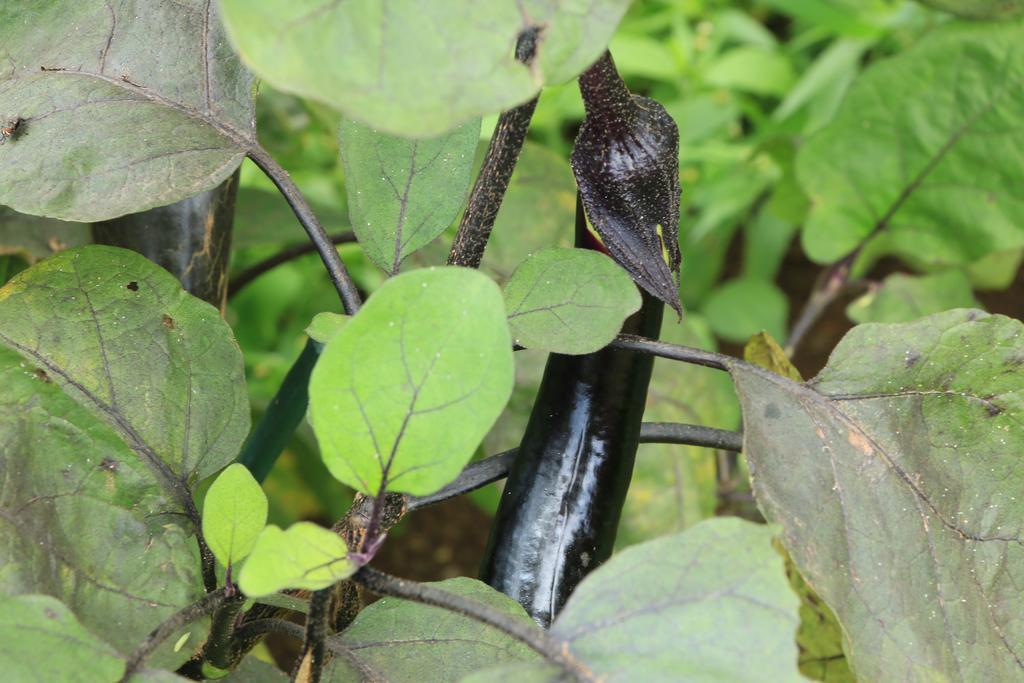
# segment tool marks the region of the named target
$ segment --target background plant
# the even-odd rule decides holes
[[[383,3],[213,4],[9,2],[0,10],[0,119],[21,122],[0,149],[0,327],[0,410],[3,667],[9,680],[215,677],[271,681],[284,676],[247,650],[269,630],[302,641],[295,678],[407,680],[434,666],[439,680],[729,678],[851,680],[1012,680],[1020,675],[1019,476],[1020,301],[998,293],[1014,285],[1023,248],[1021,4],[821,0],[594,2],[578,13],[564,3],[387,3],[389,22],[376,13]],[[624,551],[585,581],[548,632],[537,629],[517,604],[469,578],[415,586],[362,566],[367,558],[404,576],[421,571],[388,553],[423,536],[414,521],[438,487],[472,488],[471,471],[500,477],[508,459],[456,474],[471,459],[517,447],[537,389],[545,352],[582,353],[610,344],[657,354],[641,447],[617,541]],[[682,322],[669,315],[658,343],[612,338],[635,305],[635,292],[608,258],[557,248],[571,245],[576,191],[567,158],[584,111],[573,79],[608,46],[631,89],[663,103],[680,128]],[[201,295],[222,307],[223,319],[146,258],[91,243],[101,224],[230,186],[239,167],[229,286]],[[499,111],[519,106],[540,96],[478,274],[442,269],[457,221]],[[233,459],[269,466],[245,435],[269,411],[282,443],[305,412],[305,381],[286,420],[274,395],[325,347],[310,389],[313,428],[301,425],[259,490],[234,466],[203,502],[201,493]],[[529,297],[583,312],[566,326],[520,314]],[[546,24],[537,61],[527,68],[514,59],[515,39],[532,24]],[[260,275],[263,260],[306,242],[292,209],[322,256],[293,258]],[[658,429],[654,422],[738,429],[743,415],[743,458],[730,454],[739,435]],[[346,612],[349,578],[389,598]],[[367,407],[338,405],[331,395],[342,384],[379,402]],[[591,302],[577,278],[608,268],[607,287]],[[427,633],[451,640],[428,655],[405,643]],[[386,373],[411,376],[424,395],[395,393]],[[380,505],[386,490],[410,512],[404,527]],[[776,527],[709,518],[725,512],[757,519],[761,510]],[[470,494],[485,515],[496,506],[494,486]],[[407,321],[423,344],[405,349],[395,321]],[[310,612],[307,629],[278,619],[284,610]],[[423,431],[406,433],[401,422],[425,408]],[[355,319],[314,315],[357,308],[371,294]],[[657,604],[657,629],[642,612]]]

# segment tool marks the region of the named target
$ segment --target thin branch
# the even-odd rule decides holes
[[[125,671],[121,681],[123,683],[129,680],[135,672],[143,666],[147,658],[161,646],[166,640],[183,627],[214,612],[227,598],[225,591],[220,590],[208,593],[199,600],[183,608],[165,620],[151,632],[146,638],[132,653],[127,659]]]
[[[230,299],[254,280],[278,266],[302,256],[317,251],[317,246],[309,241],[285,249],[278,253],[258,262],[247,268],[232,278],[229,284],[227,296]],[[335,245],[357,242],[355,234],[350,231],[328,236],[331,243]]]
[[[449,255],[448,264],[475,268],[479,266],[498,213],[524,142],[538,100],[537,96],[529,101],[501,114],[490,142],[484,161],[469,198],[466,210],[463,215]],[[540,29],[532,26],[520,34],[516,49],[516,57],[521,63],[530,64],[535,54]]]
[[[407,504],[408,511],[426,507],[475,490],[506,477],[517,454],[517,449],[512,449],[467,465],[457,479],[435,493],[419,497],[410,497]],[[696,425],[669,423],[643,423],[638,441],[642,443],[663,443],[691,445],[739,452],[742,448],[742,433]]]
[[[449,610],[493,627],[522,642],[553,664],[559,667],[574,681],[595,682],[599,680],[586,666],[572,655],[567,644],[554,637],[534,624],[524,622],[494,608],[430,585],[421,584],[392,576],[364,565],[353,577],[354,581],[377,594],[401,598]]]
[[[670,359],[717,369],[728,371],[731,364],[735,363],[737,359],[727,355],[665,342],[657,341],[634,335],[619,335],[609,346],[615,348],[636,351]]]
[[[643,443],[660,443],[690,445],[736,452],[742,452],[742,433],[703,426],[677,423],[671,423],[649,422],[642,425],[639,441]]]
[[[357,312],[361,304],[361,298],[337,251],[321,225],[312,209],[289,175],[266,150],[256,144],[248,152],[248,156],[268,177],[277,187],[288,202],[300,223],[306,231],[324,263],[331,279],[340,296],[346,313],[353,315]]]
[[[786,355],[792,358],[800,343],[827,309],[846,289],[849,284],[850,271],[854,260],[860,252],[859,247],[846,257],[830,266],[820,274],[812,291],[790,333],[784,349]]]

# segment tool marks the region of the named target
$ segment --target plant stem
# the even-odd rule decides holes
[[[509,469],[514,461],[518,449],[512,449],[467,465],[457,479],[435,493],[420,497],[410,497],[406,508],[411,511],[441,502],[475,490],[507,476]],[[690,445],[734,451],[742,450],[742,433],[734,432],[695,425],[668,423],[642,423],[639,439],[640,443],[664,443]]]
[[[477,268],[480,264],[491,232],[525,139],[538,99],[535,97],[529,101],[501,114],[490,142],[483,164],[475,182],[453,243],[448,260],[449,265]],[[530,29],[521,33],[516,50],[516,57],[521,63],[530,64],[535,53],[538,30]]]
[[[254,280],[276,267],[301,256],[317,251],[317,245],[307,242],[284,249],[280,252],[258,262],[247,268],[232,278],[228,285],[227,298],[231,298]],[[354,232],[348,231],[328,237],[333,245],[357,242]]]
[[[589,682],[599,680],[587,667],[572,655],[567,645],[536,626],[514,618],[491,607],[435,587],[406,580],[381,572],[365,565],[353,576],[353,580],[377,594],[401,598],[449,610],[493,627],[522,642],[553,664],[559,667],[574,680]]]
[[[121,680],[122,683],[127,682],[138,669],[142,667],[148,657],[166,641],[172,635],[183,627],[215,611],[228,598],[224,590],[207,593],[197,601],[183,608],[169,617],[153,630],[139,646],[127,658],[125,672]]]
[[[727,355],[650,339],[634,335],[619,335],[609,346],[626,350],[630,350],[707,367],[728,371],[730,365],[738,360]]]
[[[784,348],[784,352],[788,357],[792,358],[799,345],[806,335],[833,301],[844,292],[849,284],[849,276],[853,262],[860,251],[859,247],[845,258],[833,264],[820,274],[811,293],[791,331]]]
[[[234,596],[228,599],[215,610],[210,629],[210,634],[206,644],[203,649],[203,659],[219,669],[226,670],[232,668],[236,663],[233,657],[233,635],[238,615],[245,602],[245,597],[237,592]]]
[[[333,589],[327,588],[313,592],[310,600],[306,623],[303,646],[292,673],[291,680],[312,683],[320,683],[325,662],[325,643],[327,636],[328,625]]]
[[[248,156],[268,177],[277,187],[288,202],[300,223],[306,231],[324,263],[331,279],[342,301],[346,313],[353,315],[357,312],[361,304],[361,298],[335,247],[319,222],[311,207],[289,175],[266,150],[255,144],[248,152]]]

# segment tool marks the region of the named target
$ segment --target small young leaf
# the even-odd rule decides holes
[[[235,48],[260,76],[279,89],[324,101],[354,119],[367,122],[386,132],[413,137],[434,136],[474,117],[511,108],[531,98],[543,84],[569,81],[599,57],[629,4],[628,0],[535,0],[488,2],[398,0],[353,2],[266,0],[255,5],[247,0],[220,0],[219,9]],[[543,27],[538,39],[537,57],[531,67],[515,61],[514,51],[518,34],[533,27]]]
[[[184,199],[217,185],[234,172],[255,140],[252,78],[228,49],[212,2],[197,6],[170,0],[147,0],[145,4],[109,3],[103,11],[77,0],[5,0],[0,31],[5,63],[0,68],[0,89],[4,94],[0,118],[17,117],[22,121],[18,134],[0,147],[0,202],[22,212],[84,222],[99,221]],[[39,30],[23,30],[27,24]]]
[[[533,650],[501,631],[458,613],[414,602],[385,597],[361,611],[351,626],[333,640],[353,653],[354,661],[392,683],[421,683],[425,667],[429,665],[431,681],[457,681],[473,671],[503,662],[536,661],[539,657]],[[517,602],[479,581],[461,577],[429,584],[493,608],[527,625],[536,626]],[[328,667],[324,680],[341,682],[357,678],[350,662],[337,656]]]
[[[761,510],[784,526],[783,542],[802,574],[834,611],[848,639],[850,666],[863,680],[1015,680],[1020,674],[1023,598],[1014,571],[1023,562],[1020,491],[1024,488],[1024,471],[1018,466],[1024,438],[1020,417],[1024,408],[1024,323],[962,308],[904,324],[863,324],[846,335],[817,379],[802,385],[740,362],[730,369],[744,408],[744,451]]]
[[[459,212],[470,183],[474,156],[480,133],[480,122],[478,118],[435,138],[416,140],[388,135],[347,119],[340,126],[340,153],[344,165],[350,217],[355,233],[368,256],[387,273],[394,274],[408,255],[428,244],[446,229]]]
[[[641,296],[629,275],[604,254],[593,250],[556,248],[542,251],[523,262],[506,285],[504,293],[510,328],[515,341],[523,346],[566,354],[587,354],[601,349],[613,340],[627,317],[638,310],[641,304]]]
[[[84,628],[66,606],[54,598],[44,595],[23,595],[14,597],[0,597],[0,670],[5,681],[117,681],[124,672],[125,663],[112,648]]]
[[[834,262],[850,252],[876,231],[885,229],[889,251],[936,264],[966,264],[991,252],[1024,245],[1024,189],[1017,176],[1004,170],[1019,167],[1024,120],[1024,102],[1019,85],[1024,76],[1024,51],[1020,50],[1021,32],[1019,24],[951,24],[926,36],[911,49],[873,65],[853,84],[834,120],[802,146],[797,162],[798,176],[813,205],[801,235],[806,253],[817,262]]]
[[[348,560],[348,549],[344,541],[338,534],[309,522],[299,522],[283,531],[273,524],[264,528],[240,573],[238,581],[239,588],[247,596],[256,598],[287,589],[320,590],[351,576],[357,567]]]
[[[204,501],[202,522],[203,534],[211,550],[220,563],[226,567],[235,566],[250,553],[266,523],[268,508],[267,497],[246,466],[236,463],[227,467],[217,478],[208,491]]]
[[[784,351],[771,335],[761,332],[751,337],[744,348],[744,359],[748,362],[757,365],[796,382],[802,382],[803,379],[799,372],[786,355]]]
[[[330,312],[317,313],[305,331],[308,336],[319,344],[326,345],[347,323],[351,321],[351,316]]]
[[[387,280],[360,311],[326,346],[310,378],[310,418],[325,462],[336,479],[368,495],[375,495],[383,489],[417,495],[430,494],[457,477],[508,400],[513,384],[512,346],[500,291],[493,281],[476,271],[462,268],[436,268],[410,272]]]
[[[970,281],[964,272],[959,270],[948,270],[940,273],[918,276],[895,273],[886,277],[880,287],[863,295],[848,305],[846,311],[847,316],[856,323],[877,322],[908,322],[921,317],[953,308],[976,308],[981,306],[973,295]]]

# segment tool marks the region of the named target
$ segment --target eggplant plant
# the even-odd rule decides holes
[[[2,681],[634,681],[1010,681],[1024,678],[1023,570],[1024,325],[986,292],[1012,287],[1024,250],[1024,2],[721,3],[362,1],[245,2],[241,0],[9,0],[0,7],[0,647]],[[384,549],[402,542],[419,511],[468,494],[482,498],[502,482],[478,573],[422,583],[383,568]],[[818,274],[794,316],[780,287],[790,252]],[[298,491],[323,503],[321,514],[281,512]],[[850,321],[835,344],[822,328],[841,302]],[[805,349],[825,346],[830,356],[815,368]],[[260,333],[285,350],[257,348]]]

